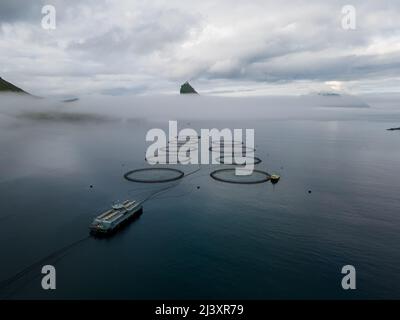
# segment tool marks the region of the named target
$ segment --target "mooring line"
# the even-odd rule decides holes
[[[27,267],[8,278],[4,280],[0,281],[0,290],[3,290],[8,287],[15,282],[19,280],[32,271],[37,268],[41,266],[45,265],[48,260],[56,258],[76,246],[91,238],[90,236],[87,236],[78,240],[55,251],[43,258],[33,263]],[[142,204],[159,194],[168,190],[178,185],[179,183],[178,181],[172,185],[170,185],[160,190],[156,190],[147,197],[138,203]],[[200,171],[201,167],[198,168],[186,174],[185,174],[183,178],[194,174],[199,171]]]
[[[0,282],[0,290],[2,290],[16,281],[20,279],[27,274],[35,269],[36,268],[45,265],[46,261],[51,260],[49,259],[55,258],[61,254],[87,240],[91,237],[87,236],[83,238],[63,247],[55,251],[38,261],[33,263],[24,269],[15,274],[7,279],[4,280]]]

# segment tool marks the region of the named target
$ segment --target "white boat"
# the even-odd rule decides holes
[[[95,218],[90,226],[90,230],[91,234],[96,235],[109,235],[116,231],[120,227],[132,219],[139,217],[142,213],[142,207],[140,203],[136,201],[126,200],[125,202],[113,204],[111,209],[103,213]]]

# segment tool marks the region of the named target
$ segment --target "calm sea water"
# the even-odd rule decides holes
[[[193,103],[189,100],[171,111],[154,118],[150,110],[135,117],[135,104],[127,111],[114,105],[105,118],[47,118],[12,104],[1,106],[0,167],[0,253],[1,257],[0,280],[14,280],[0,290],[4,298],[68,299],[73,298],[181,299],[202,298],[250,299],[309,298],[325,299],[400,298],[400,133],[385,131],[389,127],[400,126],[400,112],[395,103],[373,101],[370,108],[322,108],[319,100],[312,106],[297,106],[294,98],[282,109],[279,100],[243,99],[227,101],[235,107],[242,105],[248,113],[255,104],[255,117],[201,117],[201,112],[195,116],[182,105]],[[144,167],[145,137],[147,130],[157,127],[167,128],[167,121],[177,118],[181,127],[204,128],[255,128],[257,154],[263,161],[257,168],[282,175],[279,184],[235,185],[214,181],[208,175],[216,166],[202,165],[200,171],[182,180],[173,188],[146,202],[142,217],[108,240],[88,238],[88,226],[94,216],[105,210],[116,200],[142,198],[165,185],[146,185],[124,181],[123,174],[128,170]],[[45,264],[55,265],[57,272],[57,290],[42,291],[40,267]],[[349,264],[355,266],[357,273],[357,290],[347,292],[341,288],[341,267]],[[207,113],[225,99],[196,100],[195,105],[203,105]],[[182,166],[182,171],[191,172],[194,167]]]

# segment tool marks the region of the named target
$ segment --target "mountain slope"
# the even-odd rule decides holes
[[[0,77],[0,92],[10,92],[23,93],[27,94],[27,92],[26,92],[20,88],[5,80]]]

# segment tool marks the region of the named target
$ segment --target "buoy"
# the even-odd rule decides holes
[[[270,179],[271,183],[275,184],[276,183],[280,180],[280,176],[275,174],[274,174],[270,176]]]

